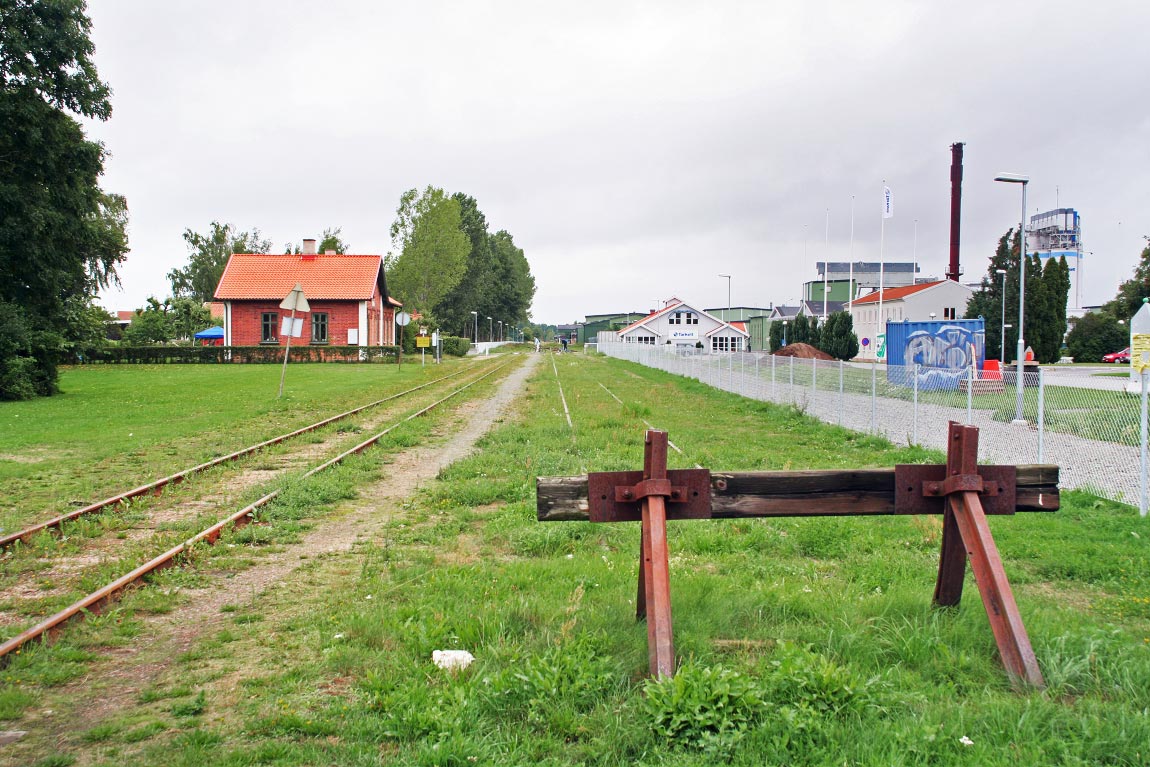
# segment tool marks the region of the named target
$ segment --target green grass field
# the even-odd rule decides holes
[[[1020,693],[1010,689],[971,576],[959,609],[931,610],[941,524],[933,517],[682,522],[670,524],[672,594],[678,674],[660,685],[647,681],[646,630],[634,620],[638,526],[535,522],[534,477],[641,467],[644,420],[665,429],[685,453],[670,456],[672,467],[753,470],[883,466],[942,458],[825,425],[787,409],[712,390],[698,383],[608,358],[567,355],[554,359],[576,429],[566,427],[551,358],[544,359],[510,417],[483,440],[479,453],[447,469],[436,483],[391,512],[386,534],[349,554],[317,558],[267,595],[238,593],[226,610],[230,627],[200,641],[115,719],[83,732],[66,732],[50,751],[0,750],[0,763],[52,765],[568,765],[1142,765],[1150,759],[1150,526],[1132,508],[1078,493],[1064,493],[1062,511],[990,520],[1048,688]],[[52,645],[23,653],[0,677],[0,727],[17,730],[39,710],[66,712],[84,702],[64,699],[61,685],[109,662],[101,651],[130,642],[149,606],[148,588]],[[292,508],[335,508],[378,470],[370,453],[337,477],[307,488],[268,527],[297,523]],[[243,530],[184,570],[164,576],[163,589],[229,567],[244,547]],[[151,377],[209,376],[196,382],[209,388],[212,369],[106,371],[152,392]],[[463,673],[444,673],[430,662],[435,649],[467,649],[477,661]],[[48,450],[69,432],[41,416],[27,443]],[[78,406],[100,389],[102,371],[86,372],[91,385],[73,395]],[[109,413],[107,431],[124,431],[127,414]],[[81,473],[81,460],[57,468]],[[331,375],[366,375],[342,367]]]

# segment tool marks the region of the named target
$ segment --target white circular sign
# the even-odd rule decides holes
[[[408,325],[411,320],[410,314],[404,312],[400,312],[395,315],[395,321],[400,327]]]

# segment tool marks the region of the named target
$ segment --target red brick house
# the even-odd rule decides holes
[[[302,336],[293,340],[293,344],[371,346],[392,345],[395,338],[394,314],[400,303],[388,297],[382,255],[359,255],[315,254],[315,240],[304,240],[304,254],[232,254],[215,293],[216,300],[223,303],[224,344],[228,346],[284,345],[288,339],[280,336],[281,320],[290,315],[278,306],[297,284],[301,285],[310,308],[310,313],[296,315],[304,320]]]

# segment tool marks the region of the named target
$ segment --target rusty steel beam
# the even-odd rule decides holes
[[[673,676],[674,672],[674,659],[669,579],[669,553],[667,539],[665,497],[652,492],[642,500],[642,554],[640,567],[648,628],[649,667],[651,675],[657,678]],[[648,430],[646,434],[643,479],[650,482],[666,480],[667,470],[666,466],[668,438],[666,431]],[[669,496],[670,490],[669,483],[666,488]]]

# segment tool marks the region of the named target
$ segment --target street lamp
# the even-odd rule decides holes
[[[1016,413],[1012,424],[1026,424],[1023,413],[1025,344],[1024,339],[1025,274],[1026,262],[1026,236],[1025,229],[1026,207],[1026,194],[1029,177],[1024,175],[1009,173],[1001,173],[993,179],[999,182],[1020,184],[1022,188],[1022,200],[1019,236],[1020,242],[1019,281],[1019,312],[1017,350]]]
[[[493,341],[493,321],[491,316],[487,316],[487,319],[489,319],[489,343]]]
[[[500,326],[500,334],[499,341],[501,342],[504,340],[503,321],[497,321]]]
[[[1005,320],[1005,284],[1007,272],[1005,269],[997,269],[996,273],[1001,275],[1002,284],[1001,295],[1002,310],[1000,344],[1000,367],[1004,367],[1005,361],[1005,331],[1006,327]]]
[[[470,312],[473,316],[474,338],[475,344],[478,345],[478,315],[477,311],[472,311]]]
[[[729,322],[729,318],[728,316],[731,310],[731,274],[718,274],[722,278],[726,278],[728,282],[728,304],[727,313],[724,317],[724,322]]]
[[[788,321],[783,319],[783,343],[784,348],[787,344],[786,339]]]

